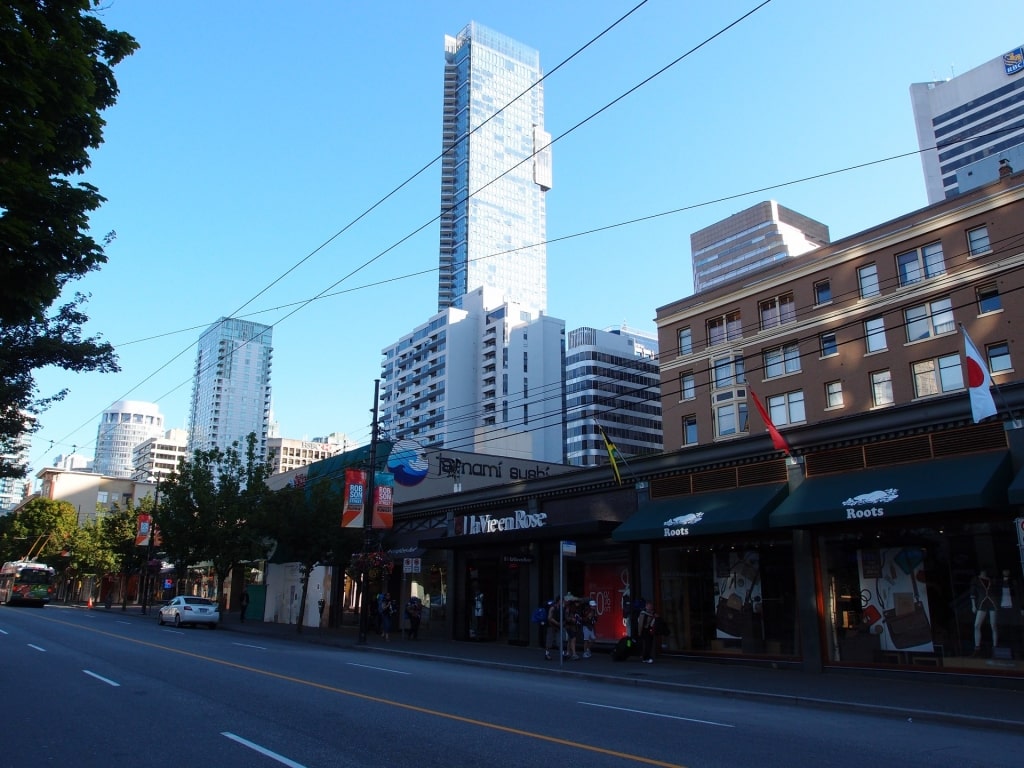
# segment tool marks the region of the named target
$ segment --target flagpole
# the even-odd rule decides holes
[[[601,436],[608,454],[610,462],[620,486],[621,484],[621,476],[617,468],[617,464],[620,460],[629,473],[634,482],[638,478],[625,458],[610,441],[599,422],[594,418],[595,424]]]

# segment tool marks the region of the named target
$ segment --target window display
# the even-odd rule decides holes
[[[663,547],[658,553],[659,599],[669,634],[660,640],[667,651],[723,653],[772,656],[793,656],[797,655],[796,636],[795,583],[791,547],[788,539],[687,547]]]
[[[1023,618],[1015,584],[1022,572],[1021,559],[1010,520],[968,523],[939,522],[932,528],[884,527],[871,532],[841,533],[822,537],[820,546],[829,651],[828,657],[833,663],[940,667],[951,669],[1024,671],[1024,647],[1019,628]]]

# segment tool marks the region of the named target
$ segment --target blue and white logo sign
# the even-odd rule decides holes
[[[1020,71],[1024,70],[1024,47],[1019,47],[1003,55],[1004,70],[1007,75],[1013,75]]]
[[[411,440],[398,440],[393,446],[387,461],[387,469],[393,473],[396,483],[403,486],[409,487],[417,485],[426,477],[429,469],[429,464],[423,448],[418,442]]]

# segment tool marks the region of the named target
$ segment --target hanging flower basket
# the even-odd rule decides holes
[[[394,563],[391,557],[385,551],[380,550],[376,551],[355,553],[352,557],[352,569],[358,573],[367,573],[371,575],[375,575],[374,571],[380,574],[386,573],[391,574],[394,568]]]

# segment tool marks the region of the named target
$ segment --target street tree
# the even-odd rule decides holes
[[[85,296],[79,293],[55,307],[68,284],[106,263],[103,247],[88,231],[89,215],[105,200],[94,185],[72,180],[90,167],[90,151],[102,145],[104,121],[100,113],[114,104],[119,92],[112,68],[137,49],[137,42],[128,34],[107,28],[97,14],[99,0],[7,0],[0,5],[0,337],[0,477],[23,477],[27,468],[8,457],[19,454],[20,439],[38,427],[37,417],[45,408],[66,395],[66,389],[39,397],[34,372],[49,365],[72,371],[117,371],[114,348],[97,336],[83,338]]]
[[[16,512],[0,517],[0,557],[3,561],[20,559],[28,556],[51,565],[59,565],[61,556],[67,544],[73,539],[78,527],[77,509],[69,502],[34,497]]]
[[[251,433],[246,439],[244,458],[237,442],[224,451],[217,448],[195,451],[190,459],[183,460],[176,471],[161,486],[160,508],[155,522],[163,541],[162,547],[177,568],[179,581],[186,577],[187,566],[210,561],[216,574],[218,590],[223,603],[223,586],[231,570],[243,562],[263,558],[267,551],[258,529],[249,522],[257,512],[267,491],[265,482],[270,466],[259,459],[256,449],[256,436]]]

